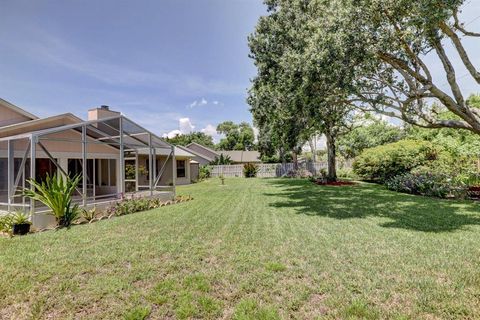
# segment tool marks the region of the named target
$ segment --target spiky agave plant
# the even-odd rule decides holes
[[[31,199],[39,201],[51,209],[53,215],[56,219],[59,226],[68,227],[78,215],[78,205],[72,205],[72,200],[73,194],[81,179],[81,175],[76,175],[74,178],[64,177],[55,173],[52,175],[47,174],[46,178],[42,181],[38,182],[33,179],[28,180],[29,183],[35,187],[33,191],[29,189],[24,189],[24,195]]]

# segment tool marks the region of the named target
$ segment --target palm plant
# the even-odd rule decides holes
[[[68,227],[79,214],[78,204],[72,205],[72,197],[74,192],[80,181],[81,175],[78,175],[72,178],[67,177],[65,178],[61,175],[55,173],[51,176],[47,174],[46,178],[42,181],[40,183],[31,178],[28,182],[34,187],[35,190],[25,189],[24,191],[24,195],[34,200],[36,200],[42,203],[51,209],[53,215],[56,219],[59,226]]]
[[[228,165],[232,164],[232,162],[231,157],[222,153],[221,152],[220,156],[216,156],[214,160],[209,164],[213,165]]]

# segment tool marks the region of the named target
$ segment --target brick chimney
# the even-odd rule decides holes
[[[110,107],[105,105],[101,105],[103,106],[97,108],[91,109],[88,112],[88,119],[89,121],[93,120],[97,120],[107,118],[121,115],[121,113],[119,112],[110,110]]]

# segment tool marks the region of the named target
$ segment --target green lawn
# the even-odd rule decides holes
[[[430,319],[477,318],[480,312],[480,206],[472,202],[446,201],[393,193],[369,184],[352,187],[320,187],[303,180],[271,179],[226,179],[226,186],[221,186],[218,178],[195,185],[179,187],[179,194],[191,194],[195,199],[189,202],[63,230],[46,232],[12,239],[0,238],[0,319],[49,318],[165,319],[205,318],[244,319],[331,319]]]

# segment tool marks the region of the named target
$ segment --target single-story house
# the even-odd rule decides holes
[[[258,151],[229,151],[221,150],[217,151],[205,146],[201,145],[197,143],[193,142],[186,147],[189,152],[195,155],[194,160],[199,162],[202,165],[206,165],[217,158],[222,154],[229,157],[233,164],[258,163],[261,163],[260,154]]]
[[[83,175],[80,184],[74,199],[84,206],[110,203],[133,193],[170,199],[175,196],[175,185],[191,183],[190,164],[194,155],[180,148],[176,148],[120,113],[112,110],[105,106],[88,110],[88,120],[83,120],[70,113],[41,118],[0,98],[0,211],[7,212],[18,210],[31,211],[33,223],[43,227],[44,221],[36,221],[35,217],[46,209],[38,203],[24,198],[21,191],[25,188],[33,188],[27,183],[30,178],[41,180],[48,174]]]

